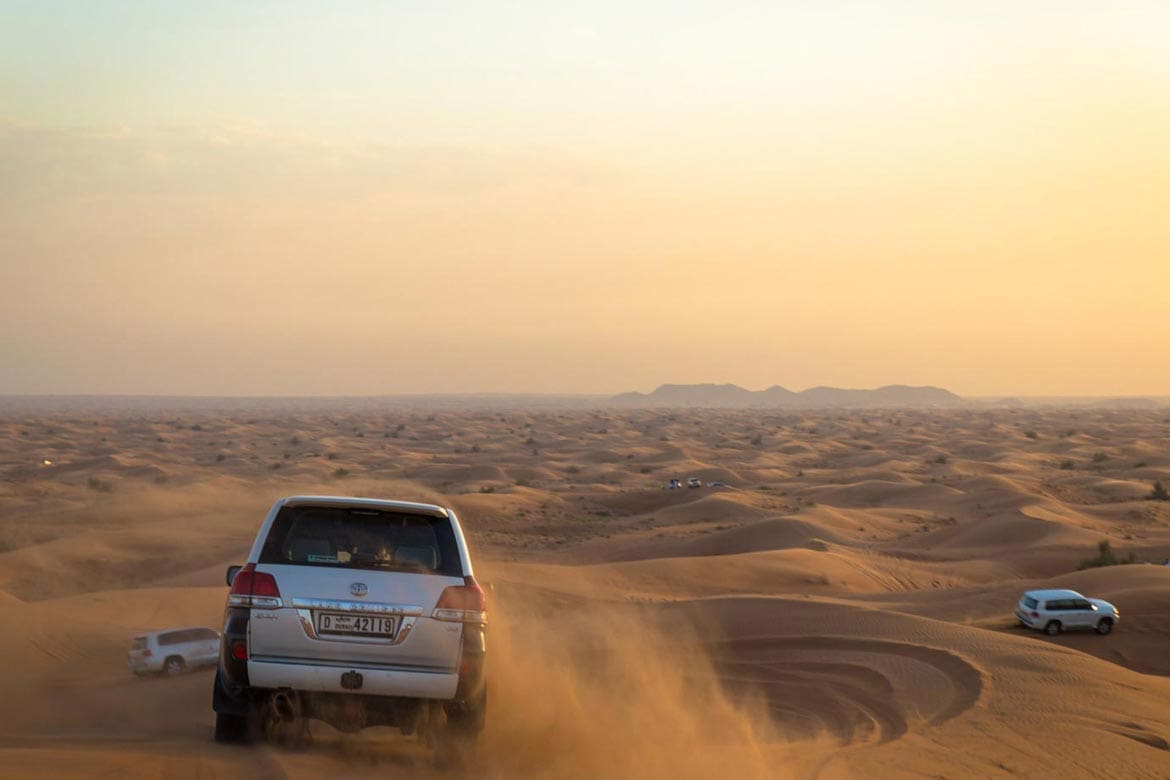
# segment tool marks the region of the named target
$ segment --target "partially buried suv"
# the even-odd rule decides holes
[[[307,719],[318,718],[347,733],[378,725],[398,726],[405,734],[418,733],[433,744],[469,745],[483,728],[486,703],[486,598],[474,576],[466,543],[454,511],[436,505],[360,498],[301,496],[277,500],[260,528],[245,566],[229,568],[222,646],[213,691],[217,741],[248,741],[262,736],[285,744],[307,738]]]
[[[1016,615],[1018,622],[1025,627],[1041,630],[1050,635],[1057,635],[1063,631],[1076,629],[1093,630],[1102,635],[1109,634],[1120,620],[1119,612],[1115,606],[1103,600],[1088,598],[1072,589],[1027,591],[1023,594],[1017,606]]]

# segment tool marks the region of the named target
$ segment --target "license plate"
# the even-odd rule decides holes
[[[363,635],[391,637],[394,630],[394,618],[387,617],[325,612],[317,615],[317,629],[319,633],[328,634]]]

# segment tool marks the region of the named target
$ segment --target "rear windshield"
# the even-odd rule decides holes
[[[1035,609],[1038,603],[1037,599],[1031,597],[1025,596],[1023,600],[1024,605],[1029,609]]]
[[[336,568],[388,570],[463,576],[462,568],[453,529],[449,519],[369,509],[322,507],[284,507],[273,522],[260,556],[259,563],[304,565]]]

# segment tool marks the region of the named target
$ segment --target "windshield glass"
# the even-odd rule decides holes
[[[462,575],[453,529],[448,519],[376,510],[326,507],[290,507],[281,511],[270,530],[260,557],[260,563],[292,564],[354,569],[380,569],[456,575]]]

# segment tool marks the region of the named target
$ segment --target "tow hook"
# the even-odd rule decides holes
[[[351,670],[341,675],[340,682],[341,687],[346,690],[358,690],[362,688],[364,680],[362,674]]]

